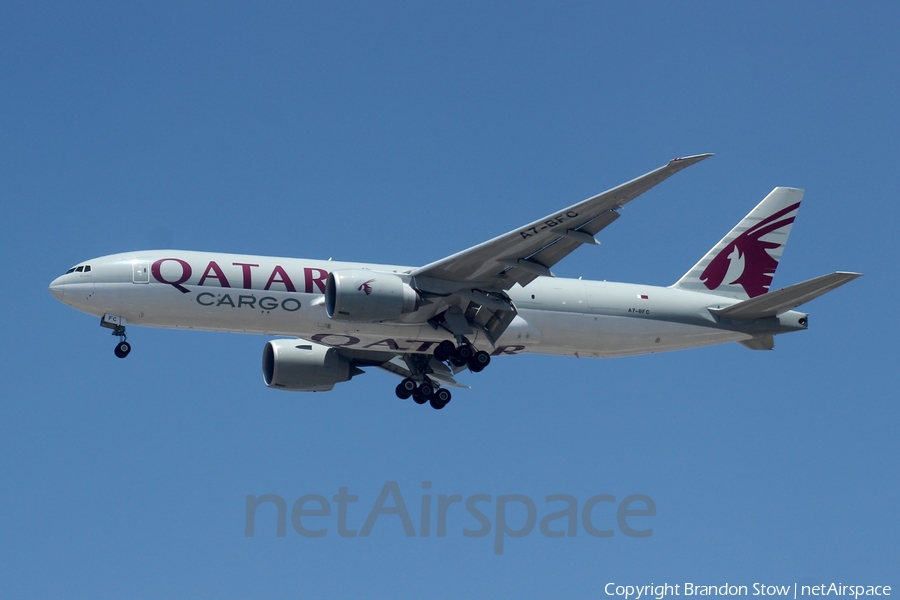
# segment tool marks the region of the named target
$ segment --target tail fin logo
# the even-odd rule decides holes
[[[777,260],[770,255],[768,251],[780,247],[779,243],[762,240],[764,236],[794,222],[795,216],[786,216],[795,211],[799,206],[798,202],[762,220],[739,235],[716,255],[701,274],[700,279],[708,289],[714,290],[723,285],[741,285],[750,298],[765,294],[769,288],[778,264]]]
[[[358,287],[358,291],[364,292],[367,296],[371,294],[373,290],[371,285],[376,279],[372,278],[364,282]]]

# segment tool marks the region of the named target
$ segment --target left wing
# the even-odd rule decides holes
[[[338,353],[348,359],[353,367],[376,367],[404,378],[417,378],[425,375],[444,386],[467,388],[467,386],[458,383],[454,377],[455,373],[467,367],[462,367],[453,370],[445,364],[429,354],[410,354],[343,348],[337,348]]]
[[[493,239],[414,270],[410,273],[415,280],[415,287],[421,291],[443,294],[466,287],[495,292],[509,290],[517,283],[524,286],[539,276],[552,276],[550,268],[582,244],[597,244],[594,235],[619,217],[616,210],[677,172],[707,158],[713,154],[703,154],[672,160],[666,165],[626,183]]]
[[[664,166],[626,183],[493,239],[409,272],[412,286],[432,304],[422,312],[432,326],[450,331],[459,341],[473,330],[481,331],[493,346],[516,316],[516,309],[505,292],[517,284],[524,287],[539,276],[553,276],[550,268],[582,244],[598,244],[593,236],[619,217],[618,209],[679,171],[712,156],[712,153],[674,159]],[[410,315],[410,320],[423,317]]]

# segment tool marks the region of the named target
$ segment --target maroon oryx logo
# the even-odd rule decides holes
[[[792,223],[796,217],[784,217],[799,208],[798,202],[762,220],[738,236],[713,258],[700,277],[708,289],[714,290],[724,283],[728,285],[740,284],[750,298],[767,293],[779,261],[769,254],[768,250],[778,248],[781,244],[760,240],[763,236]]]
[[[367,296],[371,294],[373,290],[371,284],[373,282],[377,280],[373,278],[368,280],[364,282],[358,287],[358,291],[363,291]]]

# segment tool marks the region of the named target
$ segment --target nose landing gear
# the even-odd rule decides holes
[[[131,349],[131,345],[123,339],[116,346],[114,350],[115,355],[119,358],[124,358],[130,353]]]
[[[104,314],[100,323],[102,327],[112,329],[112,335],[119,337],[119,341],[114,350],[115,357],[124,358],[131,352],[131,346],[127,341],[125,322],[125,318],[114,315]]]

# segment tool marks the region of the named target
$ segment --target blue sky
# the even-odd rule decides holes
[[[896,350],[896,266],[899,9],[890,3],[457,3],[159,4],[8,3],[0,20],[0,187],[4,257],[0,423],[0,594],[6,597],[600,596],[605,583],[816,584],[900,585],[900,490]],[[265,337],[132,328],[132,356],[118,361],[108,331],[49,296],[47,283],[80,260],[121,251],[161,247],[420,265],[463,249],[662,165],[672,156],[717,153],[630,204],[596,247],[578,250],[554,269],[558,275],[668,285],[677,279],[775,185],[802,187],[808,192],[774,283],[777,288],[835,270],[858,270],[866,276],[810,304],[810,331],[778,338],[775,352],[751,352],[735,344],[685,352],[603,361],[531,356],[497,360],[440,412],[396,400],[391,375],[370,372],[323,394],[288,394],[265,389],[258,370]],[[535,531],[494,553],[494,537],[464,537],[478,523],[463,512],[450,512],[447,537],[406,537],[398,517],[383,516],[368,538],[340,538],[334,516],[310,521],[329,529],[322,539],[275,535],[274,509],[259,509],[256,536],[244,536],[246,495],[277,494],[291,504],[308,493],[331,497],[345,486],[360,498],[347,519],[358,530],[388,481],[397,481],[418,530],[421,495],[523,494],[534,500],[540,517],[560,508],[544,498],[569,493],[581,504],[596,494],[650,496],[658,515],[633,522],[654,529],[649,538],[587,536],[550,539]],[[615,524],[614,509],[600,505],[597,525]],[[512,527],[524,523],[524,511],[509,510]]]

